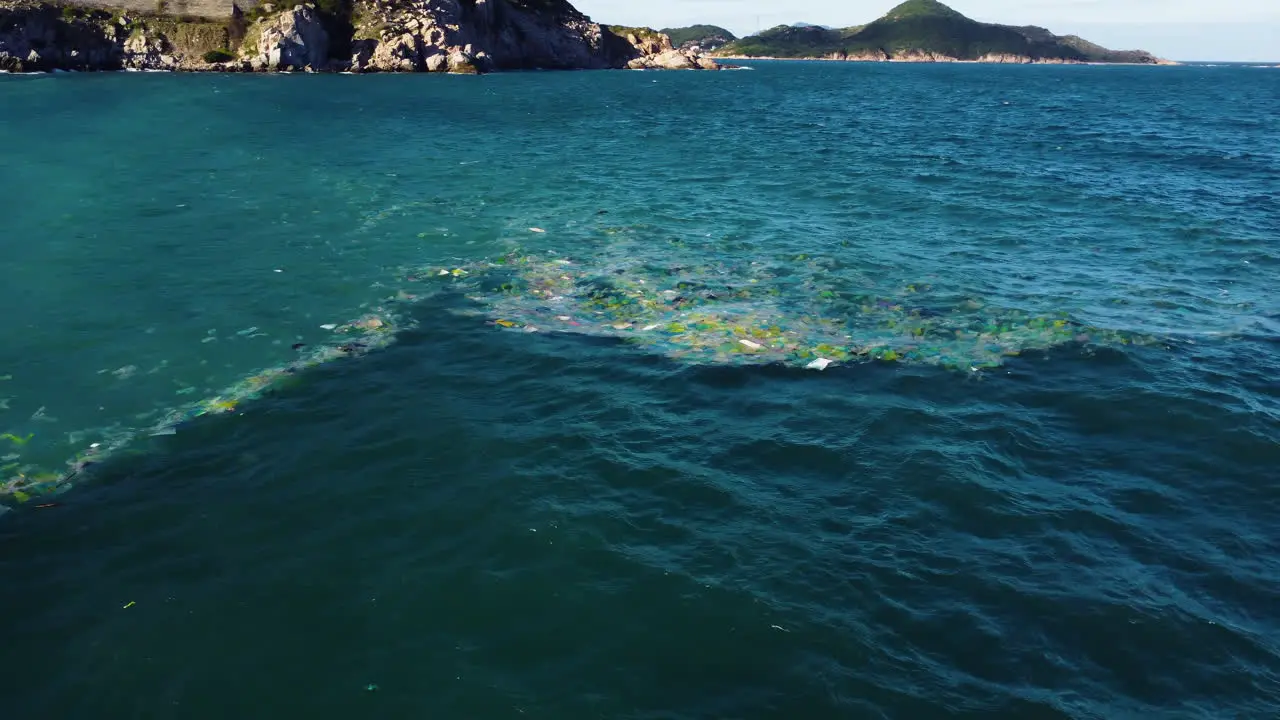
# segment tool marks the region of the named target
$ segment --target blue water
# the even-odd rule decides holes
[[[449,77],[74,75],[0,77],[0,307],[7,331],[0,349],[0,608],[4,717],[911,718],[1262,718],[1280,714],[1280,295],[1280,71],[1242,67],[1014,67],[759,63],[750,71],[711,73],[586,72]]]

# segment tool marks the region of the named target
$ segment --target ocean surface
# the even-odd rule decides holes
[[[6,720],[298,718],[781,718],[1272,718],[1280,716],[1280,70],[1243,67],[1026,67],[754,62],[750,71],[519,73],[479,77],[121,74],[0,76],[0,713]]]

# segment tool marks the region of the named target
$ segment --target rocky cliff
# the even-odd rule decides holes
[[[355,72],[436,72],[473,73],[507,69],[718,68],[711,59],[673,49],[668,38],[616,33],[581,14],[565,0],[320,0],[319,4],[283,6],[257,3],[246,12],[236,5],[209,0],[201,7],[228,9],[223,17],[176,16],[166,12],[165,0],[159,0],[152,12],[105,6],[94,0],[89,4],[61,5],[35,0],[0,0],[0,71],[149,69],[198,71],[347,70]]]

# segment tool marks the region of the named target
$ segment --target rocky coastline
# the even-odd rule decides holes
[[[0,0],[0,71],[18,72],[142,70],[206,72],[438,72],[474,74],[505,70],[548,69],[719,69],[721,65],[699,53],[673,48],[668,37],[654,31],[618,33],[580,13],[565,0],[353,0],[280,6],[265,2],[245,10],[228,1],[223,17],[196,16],[166,12],[165,0],[159,0],[154,11],[94,4],[62,4],[33,0]]]
[[[975,59],[963,59],[943,54],[917,51],[892,55],[881,51],[850,54],[839,53],[810,57],[785,57],[734,55],[716,55],[717,59],[740,61],[760,60],[781,61],[822,61],[845,62],[886,63],[945,63],[968,64],[1039,64],[1062,65],[1122,65],[1145,66],[1176,66],[1182,63],[1164,59],[1157,59],[1153,62],[1139,63],[1096,62],[1067,58],[1045,57],[1035,58],[1024,55],[990,53]]]

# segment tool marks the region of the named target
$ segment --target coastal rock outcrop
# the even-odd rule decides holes
[[[324,69],[329,63],[329,37],[313,5],[298,5],[293,8],[258,22],[257,32],[256,53],[248,59],[253,69],[281,70]]]
[[[638,51],[561,0],[357,0],[353,21],[355,36],[350,69],[357,72],[445,71],[467,73],[507,69],[622,68]]]
[[[644,29],[611,28],[624,39],[639,54],[627,63],[628,69],[655,69],[684,70],[699,69],[718,70],[721,66],[713,60],[696,51],[682,48],[675,48],[667,35]]]
[[[907,62],[940,63],[969,62],[997,64],[1077,64],[1081,61],[1068,58],[1049,57],[1043,58],[1034,58],[1029,56],[1009,53],[988,53],[971,60],[965,60],[945,54],[920,51],[909,51],[897,54],[890,54],[882,50],[870,50],[850,54],[843,52],[835,52],[822,58],[828,60],[858,62]]]
[[[127,30],[111,22],[107,13],[64,13],[61,8],[41,3],[12,2],[0,4],[0,70],[15,72],[62,70],[117,69],[121,66],[121,45],[127,35]]]
[[[867,50],[848,53],[842,51],[838,51],[829,56],[829,59],[856,62],[884,62],[891,59],[889,55],[882,50],[877,49],[875,50]]]
[[[959,61],[956,57],[929,51],[911,50],[905,52],[892,54],[890,57],[890,62],[929,63],[949,63]]]
[[[348,70],[356,72],[447,72],[468,74],[511,69],[601,69],[605,68],[718,69],[720,65],[696,52],[674,49],[668,36],[643,27],[627,33],[595,23],[565,0],[360,0],[284,6],[261,2],[246,12],[228,0],[224,17],[193,17],[151,12],[135,12],[82,0],[93,5],[55,5],[47,0],[0,0],[0,70],[119,69],[250,71],[301,70]],[[118,0],[136,5],[141,0]]]
[[[122,44],[124,66],[133,69],[153,69],[176,70],[180,65],[178,60],[172,53],[172,49],[164,35],[150,33],[143,28],[130,34]]]

